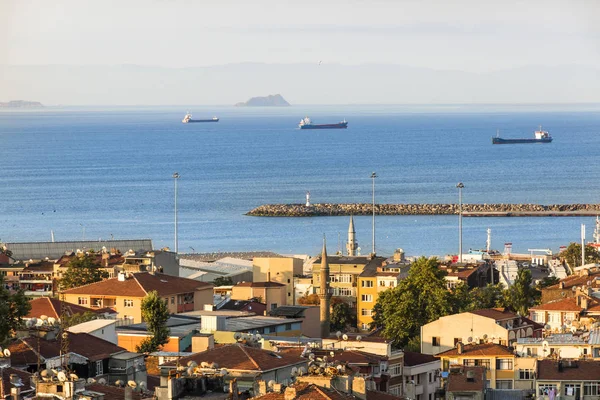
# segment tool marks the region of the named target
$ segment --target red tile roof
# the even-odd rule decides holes
[[[66,314],[69,316],[77,314],[82,314],[86,312],[95,312],[94,310],[75,304],[66,302],[62,302],[58,299],[46,297],[41,297],[30,301],[31,309],[25,318],[38,318],[44,315],[58,319],[60,318],[62,305],[64,305]]]
[[[271,351],[249,347],[239,344],[231,344],[211,349],[185,357],[179,360],[179,365],[185,365],[190,361],[195,361],[199,366],[201,362],[214,362],[218,364],[219,368],[225,368],[233,370],[260,371],[268,371],[286,366],[307,363],[308,360],[292,355],[281,353],[276,353]],[[161,365],[168,367],[174,367],[177,363],[174,361]]]
[[[32,374],[28,373],[28,372],[11,367],[7,367],[5,368],[0,368],[0,398],[4,399],[10,396],[10,391],[13,386],[10,382],[10,375],[14,374],[18,376],[24,386],[21,387],[21,391],[23,392],[31,390],[31,378]]]
[[[389,393],[378,391],[367,390],[366,396],[366,400],[400,400],[405,399],[405,397],[393,395]]]
[[[582,307],[578,306],[576,298],[569,297],[571,298],[566,298],[558,300],[553,301],[530,308],[530,310],[553,311],[567,311],[580,312],[583,310]]]
[[[600,282],[595,279],[596,276],[600,276],[600,271],[590,271],[588,275],[572,275],[565,278],[561,280],[557,284],[550,286],[544,289],[570,289],[575,286],[579,286],[586,285],[588,281],[592,281],[592,286],[597,288]],[[564,288],[560,288],[560,283],[564,283]]]
[[[483,309],[472,311],[470,313],[489,318],[493,319],[497,321],[499,320],[503,320],[515,318],[520,318],[517,314],[502,308],[490,308],[488,309]]]
[[[597,381],[600,376],[600,361],[584,360],[573,360],[575,361],[562,360],[562,371],[559,370],[559,362],[552,360],[538,360],[537,365],[537,380],[570,381]]]
[[[344,400],[355,399],[355,397],[350,395],[328,389],[322,388],[316,385],[305,382],[299,382],[290,387],[295,390],[296,394],[294,397],[295,400]],[[268,393],[264,395],[252,398],[258,400],[285,400],[285,391],[281,393]]]
[[[438,362],[439,364],[439,359],[431,355],[417,352],[408,351],[404,351],[404,366],[414,366],[432,362]]]
[[[447,392],[472,392],[476,391],[479,392],[484,390],[486,381],[485,376],[485,367],[479,366],[468,367],[466,366],[460,366],[460,372],[450,372],[448,377]],[[475,374],[472,381],[467,380],[467,372],[471,371]]]
[[[86,384],[86,390],[92,391],[104,394],[103,400],[121,400],[125,399],[125,388],[115,386],[103,385],[96,383],[92,384]],[[137,392],[132,392],[132,397],[129,397],[133,400],[141,400],[143,397],[141,393]]]
[[[474,344],[464,345],[463,350],[461,356],[477,357],[494,356],[514,356],[513,352],[508,349],[508,347],[497,344],[491,343],[486,343],[484,344]],[[457,347],[449,350],[439,353],[435,356],[438,357],[457,356],[458,352]]]
[[[162,296],[193,292],[199,290],[213,287],[213,285],[208,283],[159,273],[151,274],[147,272],[143,272],[133,274],[123,281],[119,281],[117,277],[67,290],[63,293],[70,294],[95,295],[114,296],[143,297],[149,292],[155,290]]]
[[[91,361],[96,361],[108,358],[113,354],[125,351],[125,349],[114,344],[86,333],[73,333],[69,332],[69,351],[80,355],[87,358]],[[9,344],[8,347],[11,352],[11,364],[17,366],[24,366],[37,364],[38,360],[37,352],[38,346],[38,337],[25,337],[27,338],[18,339]],[[41,338],[39,340],[39,353],[41,356],[41,363],[45,363],[45,359],[52,358],[59,356],[61,346],[59,340],[48,340]]]

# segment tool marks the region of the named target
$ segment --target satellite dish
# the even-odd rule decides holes
[[[552,327],[548,324],[547,323],[544,327],[545,330],[550,330],[551,328]]]
[[[58,372],[57,376],[59,381],[63,382],[67,380],[67,378],[65,372],[61,371],[59,372]]]
[[[9,349],[7,348],[6,347],[3,351],[4,356],[7,358],[9,358],[11,355],[11,353]]]
[[[268,387],[270,388],[274,388],[273,387],[276,382],[274,380],[270,380],[268,383]]]
[[[479,343],[479,337],[475,337],[474,340],[475,343]]]
[[[45,369],[41,371],[40,374],[41,377],[46,377],[50,376],[51,372],[52,374],[51,370],[47,369]]]
[[[138,386],[141,390],[145,390],[146,388],[146,383],[144,381],[140,381],[139,383],[138,381]]]
[[[255,337],[257,341],[260,341],[262,338],[263,337],[259,334],[255,334],[257,335]]]
[[[106,384],[106,379],[104,378],[100,378],[98,381],[99,384],[104,385]]]
[[[96,380],[95,379],[90,377],[90,378],[87,379],[87,383],[92,384],[96,382]]]
[[[226,368],[222,368],[220,371],[221,375],[226,376],[228,374],[228,370]]]
[[[331,351],[330,354],[331,357],[334,357],[335,356],[335,352],[333,351]]]
[[[362,340],[362,336],[358,335],[356,338],[356,340],[360,342]]]
[[[337,331],[336,334],[336,335],[338,339],[342,336],[342,332],[341,331]]]
[[[348,335],[347,334],[343,334],[342,339],[346,341],[348,340]]]
[[[116,382],[115,380],[115,385],[121,387],[123,386],[123,381],[119,380],[117,380]]]
[[[218,363],[212,362],[210,366],[210,367],[214,369],[218,369],[219,367]]]
[[[241,333],[237,332],[236,332],[233,337],[234,337],[235,340],[240,340],[242,336]]]
[[[208,362],[202,361],[200,365],[203,368],[209,368],[210,364]]]
[[[191,376],[192,375],[194,374],[194,368],[192,367],[188,367],[186,371],[187,375]]]
[[[56,322],[56,318],[52,317],[49,317],[48,320],[47,320],[50,325],[54,325]]]
[[[45,321],[48,320],[48,316],[44,315],[42,315],[41,314],[40,319]]]
[[[296,375],[298,373],[298,369],[295,367],[294,366],[291,370],[291,375]]]
[[[28,319],[26,322],[26,327],[28,328],[32,328],[35,324],[35,320],[32,318],[33,319]]]
[[[314,360],[315,358],[315,357],[314,353],[309,353],[309,358],[310,360]]]
[[[467,340],[468,344],[469,343],[473,342],[473,338],[472,337],[468,337]]]
[[[487,340],[488,339],[488,335],[486,334],[485,334],[482,336],[483,340]]]
[[[544,340],[542,343],[543,347],[548,347],[549,345],[548,341]]]
[[[37,327],[41,327],[44,323],[45,322],[41,319],[37,319],[36,317],[35,322],[35,326]]]
[[[70,376],[69,377],[74,380],[78,380],[79,378],[76,374],[72,373],[68,375]]]
[[[190,367],[194,368],[198,366],[198,364],[194,361],[192,360],[188,362],[187,365],[189,367]]]
[[[298,370],[298,374],[299,376],[303,376],[306,372],[305,368],[304,367],[300,367]]]

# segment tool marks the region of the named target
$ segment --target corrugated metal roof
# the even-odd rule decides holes
[[[12,252],[12,257],[17,260],[42,259],[47,257],[51,259],[58,259],[67,252],[75,251],[78,249],[84,251],[92,249],[97,251],[105,247],[109,250],[114,248],[124,253],[131,249],[136,251],[140,250],[147,251],[153,250],[152,239],[136,239],[134,240],[116,240],[94,241],[73,241],[51,242],[33,242],[11,243],[6,243],[6,247]]]

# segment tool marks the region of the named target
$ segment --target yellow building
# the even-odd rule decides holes
[[[483,366],[486,370],[487,387],[493,389],[513,389],[515,386],[515,365],[516,357],[508,347],[492,343],[463,345],[460,341],[457,347],[435,355],[441,359],[442,371],[449,372],[453,365],[466,366]]]
[[[213,305],[213,286],[208,283],[158,273],[154,274],[145,272],[127,275],[121,273],[118,277],[74,288],[64,291],[65,301],[76,304],[95,310],[109,308],[117,312],[120,319],[127,319],[134,323],[142,323],[141,312],[141,300],[151,291],[157,291],[159,295],[167,304],[170,313],[179,313],[203,309],[205,304]]]
[[[258,299],[259,302],[266,304],[266,310],[269,311],[276,309],[278,306],[285,305],[286,297],[286,285],[276,282],[242,282],[232,287],[231,296],[231,300],[243,300]]]
[[[367,264],[358,278],[357,291],[357,325],[359,330],[365,332],[371,330],[370,325],[373,320],[373,308],[378,300],[379,292],[393,288],[397,285],[400,272],[387,269],[383,262],[383,259],[379,259],[375,258],[373,263]]]
[[[294,277],[299,276],[303,274],[303,260],[291,257],[258,257],[253,259],[253,282],[277,282],[286,285],[286,298],[285,303],[279,303],[279,305],[294,305],[296,300],[294,286]]]

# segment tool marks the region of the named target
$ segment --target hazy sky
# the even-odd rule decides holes
[[[600,65],[600,0],[518,0],[363,1],[203,0],[90,1],[86,0],[0,0],[0,64],[21,65],[67,64],[72,65],[103,65],[130,64],[172,67],[191,67],[246,62],[283,63],[315,62],[349,64],[388,63],[423,67],[481,72],[530,65]]]

